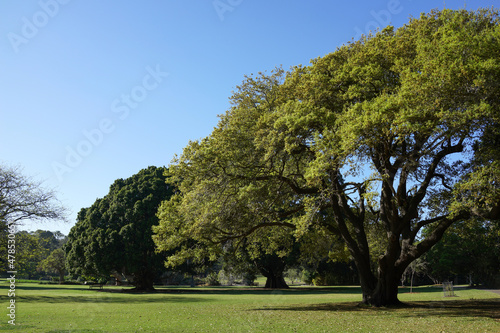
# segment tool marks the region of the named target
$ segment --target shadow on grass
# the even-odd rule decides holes
[[[78,330],[80,329],[74,329],[70,330],[56,330],[46,332],[48,333],[92,333],[90,332],[95,333],[103,332],[105,331],[91,329],[91,330],[84,329]]]
[[[301,295],[341,294],[358,295],[362,296],[362,290],[360,286],[344,286],[322,287],[291,287],[287,289],[268,289],[260,287],[243,287],[239,286],[235,287],[222,286],[202,287],[174,286],[158,286],[155,291],[150,293],[172,293],[209,294],[232,295],[259,295],[274,294],[278,291],[280,294]],[[441,286],[420,286],[418,287],[413,287],[413,293],[443,293]],[[121,289],[114,288],[105,291],[112,292],[137,293],[149,293],[142,291],[136,291],[132,289]],[[398,292],[401,294],[410,292],[410,287],[399,287]],[[462,289],[468,289],[463,287],[456,287],[455,291]]]
[[[91,289],[87,286],[81,285],[80,286],[52,285],[43,284],[41,285],[30,285],[26,286],[20,285],[16,286],[16,289],[26,291],[47,291],[51,290],[64,291],[79,291],[83,292],[88,291],[94,292],[109,293],[140,294],[204,294],[227,295],[261,295],[274,294],[278,292],[281,294],[300,295],[313,294],[351,294],[362,295],[361,288],[357,286],[323,287],[292,287],[288,289],[269,289],[257,287],[230,287],[226,286],[212,287],[165,286],[156,286],[155,291],[138,291],[131,288],[127,288],[111,286],[104,286],[104,289]],[[6,286],[0,286],[0,290],[9,288]],[[427,290],[422,292],[429,292]]]
[[[338,312],[357,312],[367,314],[385,313],[389,312],[404,318],[427,317],[431,316],[444,317],[485,317],[500,320],[500,298],[494,299],[472,300],[427,301],[417,302],[407,302],[399,307],[380,307],[380,308],[361,305],[355,302],[333,303],[287,306],[272,306],[261,308],[253,309],[253,311],[315,311]]]
[[[91,330],[81,329],[83,330],[61,330],[49,331],[46,333],[91,333],[91,332],[93,333],[98,332],[96,333],[103,332],[105,331],[98,331],[93,329]]]
[[[88,293],[104,295],[109,294],[141,295],[175,294],[204,295],[262,295],[262,296],[278,294],[284,296],[291,295],[359,295],[361,300],[362,291],[359,286],[321,287],[294,287],[287,289],[268,289],[256,287],[229,287],[225,286],[215,287],[196,287],[178,286],[158,287],[153,291],[137,291],[132,288],[128,288],[109,286],[102,289],[91,289],[87,286],[70,286],[72,287],[57,285],[31,285],[27,286],[18,286],[19,291],[77,291],[83,294]],[[430,286],[424,287],[413,288],[418,293],[427,293],[442,292],[441,288]],[[410,288],[399,288],[399,294],[409,292]]]
[[[427,310],[434,315],[439,316],[461,317],[465,316],[480,317],[488,317],[500,320],[500,298],[494,298],[492,299],[483,299],[459,300],[416,302],[409,302],[405,304],[407,308],[420,309]],[[408,313],[408,317],[412,317],[412,313]]]
[[[46,291],[50,290],[67,291],[84,291],[89,289],[88,286],[82,287],[84,286],[67,287],[63,285],[51,285],[29,286],[24,286],[20,285],[22,286],[16,286],[17,291],[18,290],[27,291]]]
[[[274,295],[278,293],[281,295],[312,295],[335,294],[343,294],[362,295],[361,287],[303,287],[284,289],[269,289],[254,287],[230,287],[222,286],[220,287],[196,287],[192,288],[184,287],[177,287],[159,288],[153,293],[160,294],[198,294],[203,295],[207,294],[218,295]]]
[[[47,331],[47,333],[89,333],[91,332],[96,333],[105,332],[101,330],[91,329],[72,329],[70,330],[55,330]],[[23,326],[18,326],[13,328],[9,327],[0,327],[0,331],[7,331],[12,332],[14,331],[25,332],[28,330],[36,330],[37,327],[32,325],[21,325]]]
[[[124,296],[122,297],[108,297],[104,294],[95,294],[91,296],[53,296],[55,297],[47,296],[20,296],[16,297],[17,301],[21,303],[49,303],[53,304],[62,303],[100,303],[111,304],[122,303],[128,304],[151,303],[189,303],[210,301],[210,299],[205,298],[183,297],[177,297],[173,296],[169,297],[144,297],[136,298]],[[0,298],[1,301],[4,298]]]
[[[197,287],[193,288],[185,287],[177,287],[159,288],[152,292],[137,291],[132,289],[126,289],[114,287],[101,289],[89,289],[86,287],[67,287],[40,285],[41,286],[33,285],[19,288],[20,291],[49,291],[44,295],[23,295],[21,292],[17,298],[19,302],[28,303],[49,303],[53,304],[64,303],[106,303],[113,304],[120,303],[137,304],[146,302],[149,303],[183,303],[210,302],[213,298],[223,295],[249,295],[274,296],[278,295],[282,296],[293,295],[321,295],[344,294],[362,295],[360,287],[341,287],[307,288],[307,287],[284,289],[268,289],[252,287]],[[56,292],[75,291],[79,291],[78,295],[65,295],[57,293],[49,295],[52,291]],[[4,295],[0,295],[0,302],[8,297]]]

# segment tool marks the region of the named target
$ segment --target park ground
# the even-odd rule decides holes
[[[500,295],[491,291],[471,289],[464,287],[455,288],[455,297],[444,297],[441,286],[429,286],[413,288],[413,294],[406,288],[400,288],[400,298],[407,306],[399,308],[376,308],[360,306],[361,292],[360,287],[293,287],[288,290],[268,290],[252,287],[159,287],[157,293],[133,293],[128,288],[105,286],[103,290],[95,290],[83,285],[51,285],[17,281],[15,295],[15,326],[8,324],[9,286],[3,279],[0,283],[0,297],[4,314],[0,327],[0,332],[209,332],[500,332]]]

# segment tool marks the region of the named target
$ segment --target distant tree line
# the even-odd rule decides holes
[[[35,280],[52,280],[53,278],[59,281],[63,281],[66,274],[66,270],[65,266],[66,262],[62,248],[68,238],[59,231],[54,232],[43,230],[38,230],[33,232],[23,231],[19,231],[15,233],[16,247],[16,261],[15,265],[17,273],[17,278]],[[7,251],[6,244],[2,242],[0,253],[2,253],[2,258],[6,258]],[[2,232],[1,239],[7,239],[6,233]],[[3,263],[4,268],[3,271],[8,271],[5,260]]]

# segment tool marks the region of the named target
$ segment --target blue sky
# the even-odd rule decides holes
[[[228,97],[246,75],[272,69],[281,65],[286,69],[332,52],[339,46],[371,30],[391,24],[398,27],[406,23],[411,15],[415,17],[434,8],[469,8],[498,6],[498,0],[460,1],[419,1],[415,0],[345,1],[317,0],[313,1],[211,0],[184,1],[176,0],[119,1],[75,0],[1,0],[0,9],[0,164],[23,166],[25,174],[44,181],[45,186],[57,190],[59,199],[70,209],[69,224],[56,221],[43,224],[25,223],[28,230],[45,229],[67,233],[74,224],[77,212],[105,195],[115,179],[129,177],[149,165],[168,166],[175,154],[180,154],[190,140],[197,140],[210,134],[218,120],[217,115],[225,112],[229,106]]]

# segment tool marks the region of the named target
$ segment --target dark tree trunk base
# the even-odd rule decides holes
[[[267,276],[267,278],[265,288],[272,289],[288,289],[289,287],[282,276],[276,276],[272,275],[274,276]]]
[[[276,255],[268,255],[261,257],[258,261],[254,261],[256,266],[263,276],[267,278],[265,288],[272,289],[285,289],[289,288],[284,279],[283,274],[286,265],[283,258],[281,258]]]
[[[363,304],[378,307],[400,307],[404,305],[398,298],[398,289],[399,285],[400,275],[393,271],[387,272],[379,271],[378,278],[374,289],[362,286],[363,292]]]
[[[130,291],[137,292],[156,292],[157,290],[153,287],[135,287],[130,290]]]
[[[150,271],[145,271],[140,273],[134,274],[131,284],[135,287],[131,290],[137,291],[146,292],[154,292],[156,291],[154,287],[154,278]]]

